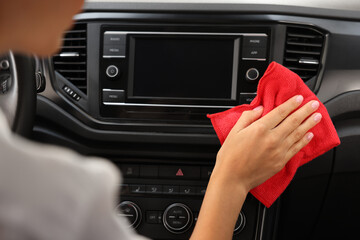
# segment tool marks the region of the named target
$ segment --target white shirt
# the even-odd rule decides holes
[[[114,209],[118,201],[118,191],[120,183],[120,174],[115,166],[103,159],[95,158],[87,158],[69,150],[58,147],[35,143],[26,140],[12,134],[3,115],[0,110],[0,239],[13,240],[111,240],[115,239],[138,240],[144,239],[127,226],[127,220],[116,215]]]

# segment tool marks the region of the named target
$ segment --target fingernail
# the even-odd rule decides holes
[[[262,109],[263,109],[263,105],[262,107],[261,105],[253,109],[254,111],[258,111]]]
[[[319,106],[320,105],[318,101],[314,101],[311,105],[311,106],[315,111]]]
[[[304,99],[302,95],[298,95],[296,98],[296,102],[300,104],[301,102],[302,104],[303,99]]]
[[[322,115],[320,113],[316,113],[314,116],[314,120],[315,122],[319,122],[322,118]]]
[[[315,135],[311,132],[309,132],[306,137],[309,142],[314,136]]]

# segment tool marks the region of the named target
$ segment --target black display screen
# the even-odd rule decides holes
[[[129,97],[142,98],[189,99],[236,99],[237,64],[238,40],[230,37],[196,36],[149,36],[133,37],[132,39],[132,46],[130,52],[132,59],[132,63],[130,68]]]

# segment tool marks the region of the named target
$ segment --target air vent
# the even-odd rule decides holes
[[[324,41],[324,37],[322,33],[312,28],[298,27],[287,27],[286,44],[284,58],[284,66],[298,74],[305,82],[313,77],[318,75],[320,68],[323,47]]]
[[[86,63],[86,44],[87,28],[86,24],[82,23],[77,23],[74,28],[66,32],[63,40],[63,46],[60,52],[53,57],[53,62],[55,71],[56,71],[69,81],[83,93],[87,94]]]

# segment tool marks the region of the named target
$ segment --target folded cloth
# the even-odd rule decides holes
[[[322,121],[311,130],[314,134],[312,141],[293,157],[280,172],[275,175],[262,184],[249,192],[267,207],[271,206],[275,200],[279,197],[289,184],[296,172],[298,167],[321,155],[340,144],[339,138],[329,115],[325,107],[311,90],[306,85],[298,75],[288,69],[277,63],[273,62],[269,66],[260,81],[258,87],[257,95],[251,103],[238,106],[223,112],[208,115],[222,145],[230,131],[240,117],[243,111],[251,110],[260,105],[264,106],[263,117],[273,109],[286,101],[293,96],[301,94],[304,98],[303,105],[311,100],[316,100],[321,103],[317,111],[322,114]]]

